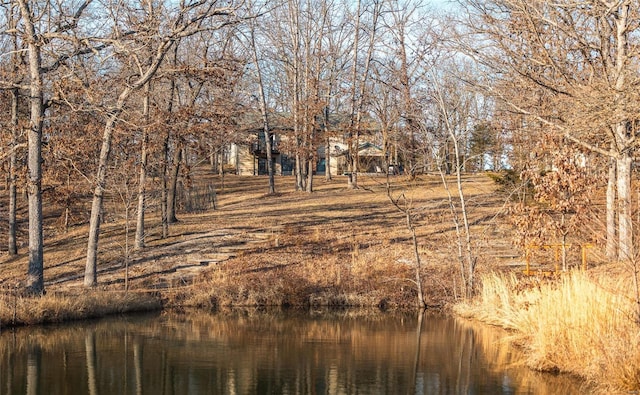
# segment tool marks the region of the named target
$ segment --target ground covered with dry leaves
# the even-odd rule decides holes
[[[361,176],[358,190],[348,189],[344,177],[336,176],[331,182],[316,176],[314,193],[294,191],[292,177],[276,177],[276,195],[266,195],[268,178],[225,175],[224,179],[205,168],[196,171],[178,214],[179,222],[171,225],[169,237],[162,239],[158,205],[151,197],[146,224],[146,247],[139,251],[132,251],[133,231],[126,237],[123,208],[115,197],[107,203],[100,241],[98,291],[115,294],[124,292],[126,282],[129,294],[157,297],[165,305],[213,308],[228,306],[377,306],[381,308],[414,307],[417,303],[411,235],[407,228],[404,214],[392,205],[387,194],[386,176]],[[457,299],[460,286],[454,227],[446,193],[439,175],[422,175],[415,179],[399,176],[390,178],[391,195],[412,209],[417,228],[426,300],[431,307],[442,307]],[[463,183],[472,225],[474,249],[479,259],[479,271],[520,258],[512,246],[504,216],[505,197],[491,178],[480,174],[463,177]],[[82,284],[85,261],[87,227],[85,221],[64,231],[59,225],[60,209],[45,205],[48,209],[45,233],[45,285],[49,296],[76,296],[87,293]],[[6,303],[3,324],[15,319],[19,290],[27,269],[27,246],[23,245],[18,257],[0,256],[0,283]],[[208,207],[195,203],[209,201]],[[145,298],[141,306],[151,306]]]

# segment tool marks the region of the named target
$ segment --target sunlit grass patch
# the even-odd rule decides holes
[[[631,280],[620,279],[616,288],[602,285],[585,273],[576,271],[566,275],[556,281],[540,281],[529,279],[519,279],[512,275],[489,274],[483,278],[481,294],[475,304],[457,306],[456,310],[461,314],[474,317],[489,323],[511,329],[514,337],[527,351],[527,364],[534,369],[567,372],[580,376],[591,382],[607,385],[619,390],[640,390],[640,326],[636,318],[636,304],[631,295]]]

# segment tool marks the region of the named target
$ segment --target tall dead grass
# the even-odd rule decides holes
[[[76,294],[51,293],[41,297],[23,296],[16,293],[8,293],[0,294],[0,327],[41,324],[102,317],[115,314],[157,310],[161,308],[160,299],[149,294],[116,292],[87,291]]]
[[[629,293],[632,288],[629,280],[622,278],[604,284],[593,279],[587,274],[580,272],[573,272],[556,281],[542,281],[527,279],[520,279],[513,275],[489,274],[482,279],[482,291],[473,305],[456,305],[455,310],[461,315],[474,318],[512,330],[513,338],[527,350],[527,364],[534,369],[566,372],[577,375],[608,390],[636,391],[640,389],[640,327],[634,318],[634,302]]]

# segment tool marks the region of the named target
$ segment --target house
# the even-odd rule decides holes
[[[267,158],[267,146],[264,132],[261,127],[255,125],[243,131],[244,139],[229,145],[228,165],[233,165],[238,175],[268,175]],[[340,123],[336,120],[332,120],[331,137],[327,140],[316,142],[316,150],[314,154],[316,161],[315,174],[326,174],[326,164],[329,163],[331,175],[341,175],[348,171],[348,160],[349,152],[347,136],[338,130]],[[282,117],[275,117],[271,123],[271,154],[276,175],[293,175],[295,164],[295,149],[292,136],[293,128],[286,126],[286,119]],[[361,132],[361,141],[358,148],[358,171],[366,173],[382,173],[384,168],[385,154],[381,146],[374,143],[377,132],[374,128]],[[319,129],[315,135],[320,135]]]

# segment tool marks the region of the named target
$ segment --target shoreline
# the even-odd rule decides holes
[[[578,326],[575,319],[568,318],[557,326],[554,335],[542,328],[552,327],[537,309],[544,309],[551,318],[558,316],[544,300],[544,294],[566,295],[569,287],[588,287],[591,280],[583,273],[571,273],[558,280],[539,284],[523,284],[532,281],[494,272],[483,277],[483,286],[477,298],[468,302],[451,303],[438,308],[426,309],[427,313],[442,313],[474,321],[484,326],[509,330],[511,342],[528,355],[523,363],[534,371],[563,373],[579,377],[593,387],[607,393],[622,391],[637,391],[638,381],[634,381],[632,360],[640,355],[640,351],[634,353],[633,336],[627,336],[627,342],[610,342],[611,354],[601,356],[610,362],[599,371],[594,370],[592,365],[602,364],[597,350],[590,349],[598,332],[584,333],[583,342],[572,348],[570,344],[563,344],[563,338],[576,343],[576,331],[587,332],[586,327]],[[250,300],[261,300],[265,303],[242,304],[222,303],[209,291],[194,292],[193,285],[185,289],[146,291],[90,290],[73,293],[57,291],[41,297],[13,296],[13,307],[6,294],[0,296],[0,331],[19,327],[78,322],[118,315],[151,312],[183,312],[192,310],[213,313],[241,309],[285,311],[310,311],[318,309],[332,311],[367,309],[376,313],[400,312],[405,313],[420,312],[416,305],[362,303],[367,299],[363,295],[327,294],[307,294],[299,301],[289,299],[290,303],[268,304],[275,294],[244,296]],[[617,330],[609,325],[612,337],[621,338],[624,331],[629,332],[629,326]],[[540,322],[525,316],[533,310]],[[583,363],[588,353],[595,361],[591,364]],[[13,309],[16,313],[16,321],[6,315]],[[579,315],[586,307],[574,306]],[[590,326],[602,318],[598,314]],[[565,355],[564,360],[558,361],[559,354]],[[280,295],[280,301],[285,300],[288,295]],[[626,370],[616,369],[616,366],[625,366]],[[534,326],[526,328],[524,322]],[[600,305],[591,300],[590,305]],[[621,358],[613,361],[614,356]]]
[[[90,290],[72,292],[57,290],[42,296],[30,296],[4,293],[0,294],[0,330],[14,328],[73,322],[96,319],[122,314],[132,314],[157,311],[164,311],[193,309],[208,312],[215,312],[228,309],[273,309],[306,311],[319,308],[328,310],[373,309],[382,313],[389,311],[410,312],[419,312],[419,307],[386,303],[368,304],[363,302],[367,299],[360,295],[330,294],[307,294],[305,300],[291,301],[285,303],[233,304],[229,303],[219,304],[216,297],[207,292],[189,292],[183,289],[173,290]],[[436,312],[444,312],[446,308],[433,306],[427,311]],[[266,301],[269,296],[256,295],[253,297]],[[382,300],[389,301],[390,297]]]

